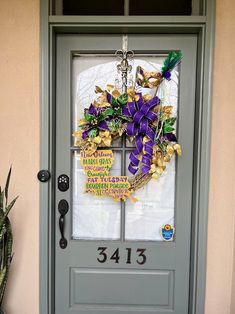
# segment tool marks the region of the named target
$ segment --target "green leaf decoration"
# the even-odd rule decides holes
[[[122,122],[118,119],[115,120],[107,122],[109,129],[111,132],[115,132],[119,130],[121,128],[122,124]]]
[[[84,117],[86,121],[90,123],[91,121],[95,119],[95,117],[94,116],[90,114],[85,112]]]
[[[98,132],[98,130],[97,129],[93,129],[89,131],[91,132],[88,133],[89,138],[95,138],[97,136]]]
[[[131,121],[132,118],[128,116],[124,116],[122,115],[119,117],[123,120],[127,121]]]
[[[165,121],[166,124],[170,126],[173,126],[175,124],[176,120],[176,119],[177,118],[173,117],[171,118],[170,118],[166,120]]]
[[[166,150],[166,148],[168,144],[165,142],[161,142],[163,143],[159,143],[158,145],[161,150],[161,151],[165,152]]]
[[[106,117],[109,116],[111,116],[114,112],[115,111],[111,108],[107,108],[109,109],[106,109],[103,113]]]
[[[118,100],[114,97],[112,95],[111,100],[111,102],[114,107],[117,106],[119,106]]]
[[[86,124],[82,124],[80,125],[79,126],[80,129],[85,129],[87,125]]]
[[[179,52],[171,51],[168,55],[164,61],[163,66],[161,70],[162,74],[166,72],[167,71],[172,71],[175,66],[179,63],[182,58],[182,52]]]
[[[174,127],[173,127],[176,121],[176,119],[177,118],[173,117],[171,118],[170,118],[166,120],[165,121],[163,126],[163,130],[164,134],[169,133],[171,133],[175,130]]]
[[[172,133],[174,130],[174,128],[167,124],[164,124],[163,129],[164,134],[168,133]]]
[[[122,105],[125,105],[127,103],[128,99],[128,95],[129,94],[125,93],[123,94],[118,98],[118,102]]]
[[[98,122],[103,121],[106,117],[111,116],[113,115],[114,111],[114,109],[110,108],[107,109],[103,112],[101,113],[98,119]]]
[[[114,109],[114,115],[116,116],[120,116],[122,114],[122,110],[120,106],[118,109],[118,107]]]

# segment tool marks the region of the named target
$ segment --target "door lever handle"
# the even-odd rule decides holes
[[[64,235],[65,225],[65,216],[67,213],[69,209],[69,205],[67,201],[65,199],[61,199],[63,200],[60,200],[58,206],[58,210],[60,214],[59,221],[59,227],[61,235],[61,240],[60,238],[59,244],[62,249],[65,249],[67,246],[67,240]]]

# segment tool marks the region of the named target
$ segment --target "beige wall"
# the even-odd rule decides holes
[[[21,195],[11,215],[15,237],[14,242],[14,255],[8,289],[5,308],[9,314],[37,314],[39,301],[38,296],[39,289],[38,284],[39,279],[38,266],[39,255],[38,251],[39,241],[39,226],[38,183],[36,179],[36,175],[39,165],[39,5],[37,0],[0,0],[0,127],[0,183],[4,184],[7,171],[11,163],[13,164],[13,175],[11,185],[11,196]]]
[[[5,305],[8,314],[38,314],[38,285],[39,280],[38,259],[39,238],[38,233],[39,225],[38,184],[36,177],[39,165],[39,7],[38,0],[0,0],[0,7],[0,132],[1,153],[0,168],[0,182],[3,183],[10,164],[13,163],[13,175],[11,189],[12,196],[21,195],[11,215],[15,237],[14,248],[15,253],[12,265]],[[235,313],[235,290],[234,284],[232,289],[232,276],[234,240],[235,154],[234,138],[235,134],[235,77],[233,73],[235,66],[235,58],[233,54],[235,49],[235,2],[231,0],[217,0],[216,38],[214,82],[212,133],[212,155],[209,218],[208,255],[207,287],[206,292],[206,314],[224,314]],[[234,309],[230,313],[230,306]]]
[[[213,106],[212,129],[212,145],[211,166],[210,189],[208,243],[207,281],[206,300],[206,314],[230,314],[232,275],[234,240],[235,187],[234,174],[235,176],[235,78],[234,74],[235,66],[235,60],[234,56],[235,46],[235,0],[217,0],[216,27],[215,55],[214,78]]]

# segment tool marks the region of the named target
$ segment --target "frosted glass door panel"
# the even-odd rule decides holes
[[[175,160],[174,157],[168,165],[167,168],[159,180],[152,180],[142,188],[136,191],[135,196],[138,200],[135,204],[128,200],[126,203],[126,223],[125,234],[126,240],[144,240],[161,241],[160,230],[165,224],[169,224],[174,227],[175,189]]]
[[[73,156],[73,238],[78,239],[120,239],[120,211],[121,207],[120,203],[114,201],[108,197],[98,197],[84,192],[86,179],[80,160],[80,153],[75,152]],[[114,153],[114,162],[110,174],[113,175],[120,175],[121,163],[121,153]]]
[[[166,170],[162,176],[158,181],[152,180],[144,187],[136,191],[134,195],[138,200],[135,204],[129,200],[122,203],[115,202],[109,197],[100,198],[90,194],[84,194],[85,184],[85,176],[80,161],[79,152],[74,152],[73,157],[73,239],[108,239],[113,240],[121,238],[121,234],[125,234],[123,240],[144,240],[161,241],[160,230],[166,223],[174,227],[175,195],[175,182],[176,162],[174,158],[169,163]],[[72,131],[77,130],[78,122],[83,116],[84,110],[98,97],[94,90],[96,85],[105,90],[107,84],[115,84],[115,80],[117,76],[116,66],[119,61],[114,55],[81,55],[75,55],[72,61],[73,77],[73,108]],[[134,147],[134,143],[128,140],[125,141],[120,139],[113,144],[115,155],[115,161],[110,174],[131,176],[127,169],[129,160],[130,151]],[[176,117],[178,109],[178,71],[174,70],[170,81],[164,81],[161,85],[158,96],[163,100],[163,105],[169,105],[173,106],[173,113]],[[132,76],[134,80],[137,66],[139,65],[148,71],[160,71],[166,55],[140,55],[136,54],[134,58],[131,62],[132,68]],[[145,94],[153,94],[154,90],[138,87],[138,90]],[[70,139],[73,147],[73,138]],[[125,154],[126,158],[122,158]]]

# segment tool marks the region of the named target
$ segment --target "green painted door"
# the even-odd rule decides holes
[[[89,106],[95,96],[94,92],[95,84],[103,88],[108,83],[112,83],[118,79],[116,68],[117,62],[115,51],[122,48],[123,40],[122,35],[70,35],[66,34],[56,36],[56,93],[55,166],[56,170],[55,195],[55,314],[128,314],[166,313],[183,314],[188,313],[192,200],[195,94],[197,37],[191,34],[159,35],[128,35],[128,49],[134,50],[134,58],[131,62],[134,69],[138,63],[150,71],[158,69],[168,52],[173,50],[182,51],[183,57],[181,64],[175,71],[165,90],[164,100],[166,105],[172,105],[178,117],[177,130],[178,141],[182,144],[183,156],[171,161],[165,174],[157,181],[152,181],[136,193],[137,202],[115,202],[108,198],[100,198],[84,193],[85,185],[84,173],[81,166],[79,150],[73,146],[72,132],[76,129],[78,119],[82,117],[84,108]],[[115,160],[112,170],[113,175],[127,175],[128,158],[133,144],[124,139],[115,142],[112,148],[115,156]],[[170,242],[164,241],[160,235],[160,230],[166,223],[175,228],[174,240]],[[69,177],[69,188],[65,191],[58,190],[58,179],[61,174]],[[66,248],[60,248],[61,228],[67,241]],[[58,209],[59,202],[62,209],[62,216]],[[63,208],[66,212],[66,205],[69,211],[63,216]]]

